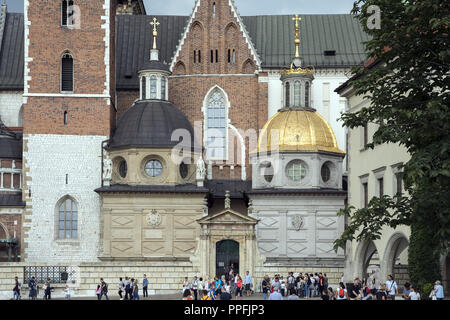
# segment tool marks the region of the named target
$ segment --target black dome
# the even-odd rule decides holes
[[[170,72],[170,68],[168,65],[156,60],[152,60],[150,61],[146,61],[144,64],[140,65],[139,70],[142,71],[150,70],[159,71],[163,71]]]
[[[194,131],[191,124],[183,112],[177,108],[170,102],[161,100],[141,100],[136,102],[130,109],[125,112],[119,120],[115,131],[109,145],[109,149],[115,149],[129,147],[172,147],[178,145],[181,141],[172,141],[171,138],[174,131],[178,129],[185,129],[189,132],[191,137],[190,146],[194,148]],[[187,146],[188,141],[183,141]]]

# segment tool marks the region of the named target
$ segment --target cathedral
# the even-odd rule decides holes
[[[333,251],[333,242],[345,229],[344,217],[335,214],[346,205],[347,191],[346,131],[338,119],[347,102],[332,90],[347,81],[350,67],[365,61],[363,41],[367,39],[358,22],[349,15],[298,15],[240,16],[233,0],[196,0],[191,16],[154,16],[145,11],[142,1],[77,1],[55,0],[40,2],[25,0],[24,14],[9,13],[3,5],[0,26],[0,179],[0,259],[30,265],[46,275],[50,267],[73,267],[81,281],[77,290],[88,293],[102,275],[107,282],[115,282],[119,276],[149,276],[153,292],[178,292],[180,282],[186,276],[214,277],[224,274],[231,265],[242,275],[248,270],[254,277],[254,286],[267,274],[297,272],[326,272],[332,284],[337,284],[345,265],[344,250]]]

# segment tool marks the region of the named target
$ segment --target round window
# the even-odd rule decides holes
[[[160,162],[157,160],[151,160],[147,162],[144,169],[145,169],[146,174],[151,177],[156,177],[160,175],[161,175],[163,167],[162,166],[161,162]]]
[[[288,165],[287,170],[287,174],[289,178],[290,179],[294,181],[299,181],[303,180],[306,176],[307,171],[306,166],[302,161],[293,161]]]
[[[331,174],[330,168],[328,164],[326,163],[322,166],[321,171],[321,175],[323,182],[328,182],[330,180]]]
[[[122,160],[119,164],[119,175],[123,178],[125,178],[127,174],[127,164],[125,160]]]
[[[179,169],[181,178],[184,179],[187,177],[189,169],[187,165],[183,161],[180,165]]]

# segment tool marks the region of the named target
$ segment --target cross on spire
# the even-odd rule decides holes
[[[157,49],[156,44],[156,38],[158,34],[157,31],[157,26],[161,25],[160,24],[157,20],[157,19],[155,16],[150,24],[151,25],[153,26],[153,49]]]
[[[298,58],[300,57],[299,53],[300,37],[299,39],[300,34],[300,30],[299,23],[302,19],[303,18],[299,17],[299,13],[294,16],[296,17],[291,19],[294,21],[295,21],[295,40],[296,52],[295,57]]]

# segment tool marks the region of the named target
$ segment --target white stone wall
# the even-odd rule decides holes
[[[3,123],[8,127],[19,127],[23,126],[23,113],[21,116],[20,112],[22,105],[22,99],[23,91],[2,91],[0,94],[0,117]]]
[[[349,79],[347,75],[347,69],[327,69],[323,70],[316,70],[315,76],[312,86],[312,107],[329,122],[336,136],[339,148],[346,151],[346,131],[342,126],[342,122],[336,120],[340,117],[341,112],[345,112],[346,103],[346,99],[339,96],[334,90]],[[279,71],[269,71],[268,96],[268,114],[269,120],[282,106],[282,84]]]
[[[256,227],[258,247],[262,255],[268,258],[301,258],[313,260],[319,258],[343,258],[343,251],[339,250],[337,254],[333,249],[333,243],[344,230],[344,217],[337,217],[336,213],[344,206],[344,198],[336,196],[304,195],[255,195],[251,196],[253,207],[254,217],[261,220]],[[303,219],[303,225],[298,232],[292,224],[293,219],[297,214]]]
[[[31,217],[26,212],[23,225],[24,229],[25,252],[26,262],[94,262],[101,251],[100,245],[101,201],[100,196],[93,191],[101,186],[101,143],[107,137],[97,136],[43,135],[24,135],[25,180],[27,178],[27,207],[31,207]],[[56,240],[57,202],[67,194],[75,199],[78,205],[78,240]],[[31,191],[31,201],[28,196]]]

